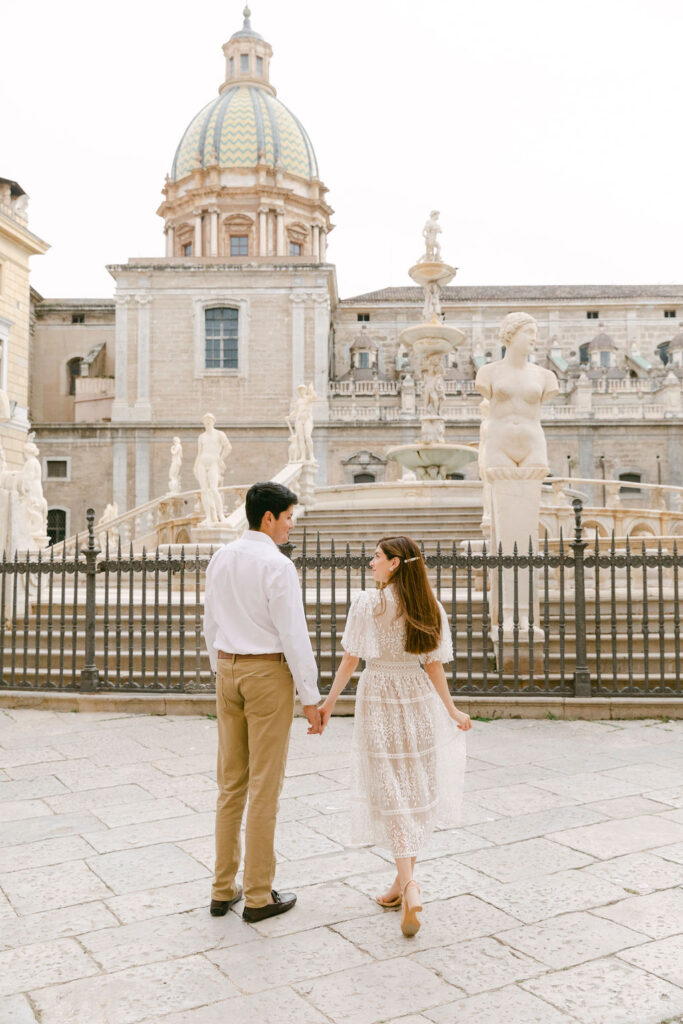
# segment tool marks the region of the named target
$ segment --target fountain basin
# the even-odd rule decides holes
[[[443,286],[452,280],[458,270],[440,261],[427,260],[416,263],[409,271],[410,277],[417,283],[423,286],[431,284],[436,284]]]
[[[431,321],[413,325],[401,331],[399,337],[400,342],[412,349],[419,358],[434,354],[447,354],[451,352],[459,345],[466,340],[466,335],[460,329],[441,323],[435,319]]]
[[[415,472],[419,479],[445,479],[449,473],[458,472],[469,463],[477,460],[478,450],[476,446],[453,444],[442,442],[431,443],[427,442],[417,443],[393,447],[386,452],[386,457]]]

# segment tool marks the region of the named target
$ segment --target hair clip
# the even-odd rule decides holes
[[[415,556],[408,558],[404,559],[405,562],[415,562],[420,560],[419,556]]]

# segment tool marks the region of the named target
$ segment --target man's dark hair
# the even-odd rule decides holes
[[[271,482],[256,482],[248,491],[245,502],[246,512],[249,528],[253,530],[259,530],[265,513],[269,511],[277,518],[291,506],[298,503],[298,495],[282,484]]]

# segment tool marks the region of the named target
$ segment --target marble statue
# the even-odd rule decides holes
[[[47,532],[47,518],[48,506],[43,494],[42,481],[42,469],[38,458],[39,450],[30,438],[24,445],[25,460],[21,473],[21,483],[20,488],[22,500],[26,513],[28,529],[37,548],[46,546]]]
[[[215,417],[210,412],[203,416],[204,432],[198,437],[198,450],[193,469],[194,475],[199,484],[202,506],[206,517],[201,525],[212,526],[226,522],[220,490],[225,469],[225,461],[230,453],[232,447],[225,433],[215,428]]]
[[[485,468],[508,466],[525,467],[547,467],[547,446],[541,422],[541,405],[559,393],[557,378],[552,371],[529,362],[528,358],[534,348],[537,332],[536,322],[530,315],[521,312],[509,314],[504,320],[500,333],[501,342],[506,348],[505,356],[500,360],[485,364],[478,371],[474,385],[484,399],[489,400],[488,423],[485,450]]]
[[[424,413],[429,416],[440,416],[445,391],[443,375],[443,356],[439,353],[426,356],[422,361],[423,399]]]
[[[171,452],[171,462],[169,471],[168,488],[168,494],[174,494],[180,493],[181,489],[180,477],[183,454],[182,449],[182,445],[179,437],[174,436],[172,441]]]
[[[118,538],[119,533],[117,528],[108,529],[109,524],[118,517],[119,513],[117,502],[112,502],[107,504],[100,518],[95,525],[95,530],[98,544],[101,550],[105,550],[107,539],[110,545]]]
[[[423,315],[425,320],[431,320],[435,318],[439,319],[442,315],[441,299],[440,298],[441,290],[439,286],[436,282],[425,284],[423,288],[425,300]]]
[[[501,326],[500,339],[505,348],[504,358],[481,366],[476,376],[475,387],[487,402],[483,447],[479,454],[480,471],[487,486],[492,545],[496,551],[500,545],[505,555],[512,555],[515,544],[519,553],[525,555],[538,544],[541,486],[548,473],[546,440],[541,422],[541,405],[559,393],[557,378],[553,372],[529,361],[537,336],[537,323],[529,314],[518,312],[507,315]],[[503,632],[509,637],[513,631],[514,613],[514,573],[510,568],[503,571]],[[520,586],[518,604],[520,636],[526,640],[529,620],[528,586]],[[492,580],[492,614],[497,621],[498,588]],[[536,595],[534,620],[538,623],[538,600]]]
[[[286,421],[292,433],[292,441],[290,442],[289,457],[289,462],[315,462],[312,434],[313,428],[312,405],[318,399],[313,384],[308,385],[301,383],[297,388],[298,397]]]
[[[425,254],[423,258],[424,261],[441,261],[441,248],[437,236],[442,230],[438,222],[439,215],[439,211],[432,210],[422,232],[425,242]]]

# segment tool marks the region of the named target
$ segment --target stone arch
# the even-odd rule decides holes
[[[627,536],[632,537],[653,537],[657,535],[655,528],[652,524],[642,520],[638,520],[629,526],[626,532]]]

